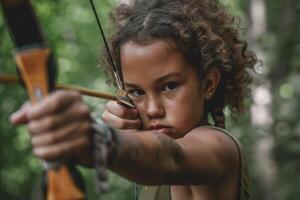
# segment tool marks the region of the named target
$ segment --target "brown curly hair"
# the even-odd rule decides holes
[[[204,78],[208,71],[215,67],[219,69],[221,73],[221,78],[220,83],[212,99],[205,105],[206,111],[206,118],[209,113],[212,117],[216,126],[225,128],[224,107],[228,106],[233,114],[241,114],[244,110],[244,104],[243,100],[247,93],[247,86],[252,80],[246,69],[254,69],[254,66],[257,61],[255,54],[247,49],[247,43],[239,38],[239,33],[235,17],[229,14],[224,7],[220,4],[218,0],[135,0],[129,5],[122,4],[118,7],[114,16],[117,31],[112,38],[112,55],[116,65],[120,77],[122,77],[121,70],[120,52],[123,45],[128,42],[132,41],[145,44],[154,40],[164,40],[172,43],[173,46],[183,54],[188,62],[194,66],[198,73],[200,79]],[[112,75],[112,71],[111,66],[106,64],[104,68],[107,73]],[[108,61],[108,55],[105,55],[106,61]]]

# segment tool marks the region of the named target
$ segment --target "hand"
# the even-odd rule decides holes
[[[142,124],[140,119],[138,113],[137,109],[133,108],[129,108],[114,101],[109,101],[106,105],[106,109],[102,115],[102,118],[104,122],[113,127],[118,129],[122,132],[129,132],[141,129],[142,128]]]
[[[24,123],[28,125],[28,129],[31,136],[31,142],[33,147],[33,151],[36,156],[44,160],[65,160],[74,159],[83,164],[89,165],[92,161],[91,147],[92,149],[91,140],[92,132],[90,114],[88,107],[82,103],[80,94],[76,92],[64,91],[59,91],[51,94],[38,103],[34,105],[27,103],[18,111],[11,116],[11,122],[16,125]]]

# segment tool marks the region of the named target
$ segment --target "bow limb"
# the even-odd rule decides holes
[[[43,36],[36,19],[35,14],[29,0],[0,0],[1,7],[12,37],[14,41],[17,50],[15,56],[18,69],[26,87],[27,92],[32,102],[34,103],[46,96],[53,89],[55,77],[55,63],[50,49],[44,40]],[[68,167],[60,162],[50,163],[46,163],[45,161],[47,173],[47,200],[74,199],[85,199],[84,194],[77,186],[72,177]]]

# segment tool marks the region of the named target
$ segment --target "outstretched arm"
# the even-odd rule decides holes
[[[111,167],[114,171],[131,180],[148,185],[173,184],[173,185],[180,184],[178,185],[186,184],[191,185],[206,184],[220,181],[238,170],[239,166],[238,152],[236,146],[232,140],[225,135],[211,129],[205,128],[196,128],[189,133],[183,138],[175,140],[165,135],[155,133],[151,131],[145,131],[132,133],[125,135],[120,133],[121,144],[118,151],[119,152],[115,162]]]
[[[168,136],[154,132],[150,130],[145,131],[137,130],[126,133],[116,130],[119,142],[115,159],[110,168],[122,176],[134,181],[148,185],[165,184],[204,184],[218,181],[235,172],[238,168],[238,151],[233,141],[225,135],[213,130],[206,128],[196,128],[189,132],[182,138],[176,140]],[[79,94],[72,92],[57,92],[35,105],[27,105],[16,114],[12,118],[13,123],[28,123],[28,128],[31,135],[31,139],[34,153],[40,158],[45,160],[68,159],[77,160],[78,163],[90,165],[93,163],[93,146],[91,137],[93,133],[89,111],[86,105],[82,103]]]
[[[239,166],[238,161],[238,152],[236,146],[231,138],[215,130],[206,128],[197,128],[191,131],[182,138],[176,140],[168,136],[150,131],[152,130],[144,131],[138,130],[141,126],[137,118],[137,114],[136,110],[128,109],[114,102],[109,102],[106,107],[106,111],[103,113],[102,117],[107,124],[117,128],[123,132],[130,129],[130,134],[120,135],[122,142],[116,162],[112,167],[113,170],[134,181],[146,184],[195,184],[211,182],[219,180],[226,176],[230,176],[231,173],[237,172]]]

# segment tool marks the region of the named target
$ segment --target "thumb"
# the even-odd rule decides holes
[[[28,113],[31,104],[29,103],[31,102],[26,102],[19,110],[13,113],[10,117],[10,122],[15,125],[24,124],[25,124],[29,121],[27,111]]]

